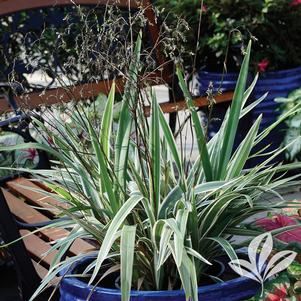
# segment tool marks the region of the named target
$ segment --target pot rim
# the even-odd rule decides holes
[[[277,70],[263,72],[262,75],[277,75],[296,72],[301,71],[301,66],[296,67],[292,68]],[[199,74],[205,74],[218,75],[216,76],[223,74],[223,72],[212,72],[205,69],[207,68],[203,68],[201,66],[197,72]],[[227,76],[237,76],[239,73],[239,71],[235,72],[225,72],[224,75]]]
[[[63,270],[58,274],[63,277],[62,279],[61,285],[64,285],[76,287],[80,289],[87,289],[91,290],[94,288],[94,293],[105,293],[109,295],[116,295],[121,296],[121,290],[108,288],[96,286],[95,289],[93,285],[88,285],[86,282],[82,281],[78,278],[70,276],[74,271],[75,268],[80,264],[84,263],[90,259],[95,257],[88,256],[85,258],[80,260],[72,267],[67,274],[67,268]],[[255,282],[255,281],[245,277],[237,277],[237,278],[220,283],[210,285],[202,286],[198,288],[198,294],[214,291],[223,287],[232,286],[243,286],[246,284],[250,285],[250,281]],[[184,290],[175,290],[153,291],[143,291],[131,290],[131,296],[150,296],[148,297],[155,296],[185,296]],[[64,277],[65,273],[69,277]]]

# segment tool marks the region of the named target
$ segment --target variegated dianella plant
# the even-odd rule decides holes
[[[83,115],[78,117],[88,135],[84,135],[85,143],[76,136],[67,124],[56,123],[58,131],[48,132],[51,137],[52,145],[45,141],[29,146],[47,151],[56,160],[52,170],[30,171],[35,177],[44,181],[55,193],[48,193],[63,205],[58,207],[63,215],[71,219],[58,221],[51,227],[66,227],[71,229],[70,235],[54,244],[49,252],[58,250],[47,275],[34,295],[32,301],[58,273],[76,262],[90,255],[91,259],[83,274],[88,275],[90,284],[99,282],[102,275],[120,271],[120,285],[123,301],[130,300],[130,290],[163,290],[184,289],[187,300],[198,301],[197,289],[203,279],[210,276],[209,268],[219,256],[227,256],[231,260],[237,260],[236,249],[242,246],[231,241],[234,235],[245,236],[247,245],[251,236],[258,236],[261,232],[247,229],[243,222],[257,213],[280,209],[286,205],[278,192],[278,188],[296,183],[294,177],[284,178],[281,174],[296,167],[298,163],[287,165],[272,165],[272,161],[282,150],[278,149],[269,154],[267,159],[252,169],[243,170],[245,164],[252,154],[252,149],[257,145],[284,119],[299,110],[294,107],[267,129],[259,133],[260,115],[254,123],[245,138],[234,151],[233,147],[239,120],[261,101],[264,97],[247,106],[247,101],[256,83],[257,76],[250,87],[246,87],[251,48],[251,41],[248,46],[237,83],[232,104],[219,131],[213,139],[206,141],[205,132],[186,85],[181,67],[177,67],[177,75],[190,113],[199,152],[198,158],[191,163],[177,144],[154,94],[150,91],[147,96],[151,104],[151,120],[146,119],[139,89],[139,73],[142,69],[141,50],[141,36],[138,37],[122,101],[122,106],[117,126],[113,126],[113,111],[115,88],[113,84],[102,118],[100,131],[96,131],[91,121]],[[90,254],[82,254],[71,258],[63,256],[76,238],[94,240],[99,246],[99,250]],[[44,133],[48,129],[36,119],[36,124]],[[271,201],[268,194],[273,194],[278,201]]]

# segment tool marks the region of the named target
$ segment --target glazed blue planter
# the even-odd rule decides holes
[[[252,280],[241,277],[223,283],[200,287],[198,291],[199,293],[199,300],[210,301],[215,301],[219,300],[228,301],[243,301],[255,295],[259,288],[259,284]],[[60,291],[60,301],[86,301],[87,298],[91,291],[92,287],[80,280],[74,277],[68,277],[61,280]],[[180,290],[175,291],[132,291],[130,301],[185,301],[185,296],[184,291]],[[120,290],[97,287],[94,291],[90,301],[121,301],[121,295]],[[76,268],[75,266],[68,274],[72,273]]]
[[[260,128],[262,130],[275,122],[280,114],[279,105],[273,100],[277,97],[286,97],[293,90],[301,87],[301,67],[293,69],[263,73],[261,74],[250,99],[250,101],[256,100],[267,92],[269,93],[265,100],[260,103],[246,118],[239,128],[241,132],[237,138],[237,143],[239,143],[244,137],[250,127],[259,115],[264,114]],[[238,73],[226,73],[222,82],[222,74],[203,71],[198,72],[199,93],[201,96],[205,94],[210,82],[213,82],[214,88],[216,91],[220,86],[222,91],[230,91],[235,89],[236,82],[238,77]],[[216,105],[216,111],[214,116],[216,119],[210,127],[210,132],[212,137],[216,133],[220,126],[222,120],[229,105],[227,104]],[[265,141],[266,144],[271,143],[273,149],[277,148],[283,140],[283,126],[280,126],[271,133]],[[253,77],[249,76],[249,85],[251,82]],[[278,157],[278,161],[282,159]],[[256,163],[255,161],[252,165]],[[262,147],[263,145],[258,146]]]

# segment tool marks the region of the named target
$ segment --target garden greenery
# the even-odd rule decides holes
[[[301,46],[299,39],[301,32],[301,2],[297,0],[219,0],[221,1],[211,0],[198,1],[190,0],[156,0],[157,6],[169,15],[169,20],[173,23],[173,15],[184,17],[192,29],[188,47],[191,52],[195,52],[197,42],[198,44],[198,58],[197,62],[199,66],[205,67],[210,71],[221,71],[223,66],[225,60],[229,71],[238,71],[242,61],[244,49],[251,36],[256,41],[253,46],[253,54],[251,64],[252,70],[259,71],[284,69],[296,67],[301,65]],[[187,57],[186,61],[188,65],[192,66],[191,57]],[[200,14],[202,14],[200,32],[199,30]]]
[[[283,129],[284,133],[283,146],[288,146],[285,153],[286,159],[288,162],[300,161],[301,157],[301,141],[300,137],[301,131],[300,133],[301,125],[301,115],[299,111],[285,120],[285,128]],[[289,93],[287,98],[282,97],[278,97],[274,100],[280,104],[280,109],[283,114],[287,112],[295,106],[299,104],[301,100],[301,87]],[[291,143],[292,141],[296,141],[292,144]]]
[[[208,275],[208,269],[218,257],[225,255],[233,260],[237,258],[236,249],[242,246],[231,240],[234,235],[249,237],[258,235],[261,231],[251,230],[244,226],[244,221],[257,213],[280,209],[287,205],[276,190],[294,184],[295,177],[281,177],[282,173],[294,168],[299,164],[275,165],[269,164],[283,149],[276,150],[261,164],[249,170],[243,169],[246,162],[252,155],[252,149],[260,142],[285,118],[299,110],[294,106],[276,122],[262,132],[258,132],[261,120],[259,116],[237,149],[233,149],[239,119],[250,111],[261,99],[248,105],[247,101],[256,83],[257,76],[250,87],[246,87],[251,51],[251,41],[248,46],[237,83],[232,104],[218,133],[208,143],[202,125],[185,82],[181,67],[177,66],[177,75],[192,119],[199,156],[195,161],[190,161],[176,143],[153,91],[148,89],[147,99],[151,104],[151,117],[149,122],[145,117],[141,88],[142,69],[141,36],[139,33],[127,75],[127,82],[122,98],[122,106],[117,126],[113,126],[113,107],[115,100],[115,85],[111,89],[102,118],[100,129],[96,129],[85,113],[72,116],[87,134],[80,140],[69,125],[58,120],[52,121],[57,131],[50,131],[39,120],[35,120],[36,127],[52,139],[52,144],[46,139],[26,146],[46,151],[56,160],[52,170],[37,170],[29,172],[50,187],[52,191],[49,195],[62,205],[54,208],[70,219],[54,223],[52,227],[62,227],[72,229],[69,236],[56,242],[47,254],[58,249],[49,271],[31,300],[41,292],[57,274],[84,258],[92,257],[82,274],[89,275],[89,283],[97,284],[104,272],[120,271],[120,283],[123,301],[129,301],[131,289],[150,290],[184,289],[187,299],[198,300],[197,289]],[[99,250],[69,258],[64,256],[71,245],[78,238],[93,240],[99,245]],[[279,201],[270,201],[267,197],[270,193],[279,197]],[[16,145],[13,149],[23,149],[25,145]]]

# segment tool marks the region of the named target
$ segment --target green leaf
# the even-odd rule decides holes
[[[183,168],[181,160],[177,147],[174,137],[169,126],[167,122],[160,106],[159,106],[158,112],[159,110],[159,119],[161,127],[163,132],[163,136],[165,140],[166,140],[172,155],[175,163],[177,167],[179,173],[181,177],[182,180],[183,176]]]
[[[219,163],[218,167],[217,180],[221,180],[225,179],[226,175],[226,171],[231,155],[233,149],[234,141],[242,108],[243,102],[244,93],[246,85],[248,74],[248,70],[250,58],[251,46],[251,42],[250,40],[245,57],[242,64],[241,70],[239,76],[234,93],[233,100],[231,106],[229,118],[226,126],[225,133],[223,139],[223,143],[221,151],[219,155]]]
[[[247,160],[254,145],[254,142],[257,136],[257,135],[262,118],[262,115],[260,115],[255,122],[244,139],[239,146],[234,156],[229,165],[229,168],[227,172],[227,180],[229,180],[238,176],[239,176]]]
[[[104,155],[107,160],[110,160],[110,142],[112,126],[113,118],[113,110],[115,95],[115,83],[113,83],[109,94],[106,106],[104,112],[101,124],[101,128],[99,137],[100,141],[100,144],[103,151]]]
[[[229,242],[229,241],[221,237],[211,237],[207,239],[209,239],[214,241],[218,243],[224,250],[232,262],[233,261],[238,260],[237,254],[232,246]]]
[[[91,284],[94,280],[98,273],[103,262],[106,258],[109,253],[111,248],[114,241],[115,235],[116,233],[127,217],[131,212],[136,205],[141,201],[143,197],[134,195],[129,198],[122,206],[116,214],[111,223],[108,229],[104,238],[98,254],[97,260],[93,273],[89,282]]]
[[[134,256],[135,244],[136,226],[125,226],[122,228],[120,249],[121,257],[121,285],[122,301],[130,301],[130,295],[132,279],[133,269]]]
[[[212,182],[208,182],[200,184],[195,187],[194,192],[197,196],[197,194],[205,193],[210,191],[214,191],[222,188],[226,188],[229,184],[229,182],[227,181],[210,181]]]
[[[260,73],[256,73],[256,74],[251,84],[244,93],[242,107],[243,109],[245,106],[245,105],[247,102],[255,87],[258,80],[259,74]]]
[[[269,92],[267,92],[258,99],[250,104],[241,111],[241,113],[240,118],[241,118],[247,114],[267,97],[268,93]]]
[[[199,250],[199,242],[200,244],[199,237],[199,225],[198,220],[197,203],[196,196],[194,192],[192,192],[191,195],[191,212],[189,213],[188,224],[188,228],[187,230],[189,234],[190,232],[191,241],[191,245],[195,250]]]
[[[160,149],[161,147],[160,143],[159,120],[159,107],[153,92],[152,95],[151,118],[150,143],[151,165],[151,172],[151,180],[150,178],[151,195],[155,217],[159,211],[160,201],[160,197],[161,175],[161,162],[160,153],[161,153]]]
[[[186,250],[184,250],[184,259],[181,264],[178,268],[178,271],[181,279],[181,283],[185,292],[186,298],[186,300],[190,300],[188,299],[192,297],[191,277],[191,261],[187,255],[186,252]],[[174,244],[171,241],[169,244],[169,247],[173,256],[175,261],[176,261],[176,257]]]
[[[212,229],[219,226],[218,222],[221,218],[222,213],[229,207],[231,203],[241,197],[241,195],[233,192],[217,198],[207,206],[199,217],[201,221],[199,226],[200,230],[202,233],[202,237],[205,237],[209,232]],[[227,222],[227,220],[223,220],[223,222]]]
[[[208,151],[207,146],[206,140],[204,135],[200,119],[195,108],[191,95],[188,89],[184,79],[183,74],[180,68],[178,66],[176,70],[176,71],[179,82],[179,84],[184,94],[185,99],[187,103],[187,106],[191,114],[193,125],[195,130],[197,143],[199,151],[199,153],[203,166],[204,171],[206,178],[207,181],[211,181],[213,178],[212,168]]]
[[[171,238],[173,232],[167,224],[162,221],[161,223],[163,223],[163,226],[160,233],[160,242],[158,255],[157,267],[157,271],[162,266],[167,258],[168,250],[168,248],[167,248]]]
[[[158,219],[162,219],[167,217],[169,210],[174,208],[175,204],[183,197],[183,192],[179,185],[177,185],[172,189],[163,201],[159,209],[158,218]]]
[[[134,57],[131,62],[129,70],[129,77],[126,84],[125,89],[123,96],[122,103],[122,108],[120,114],[117,136],[115,146],[115,173],[117,176],[118,182],[121,187],[125,190],[125,174],[127,169],[128,163],[128,155],[130,139],[130,135],[132,126],[133,119],[130,113],[130,109],[136,108],[136,101],[138,93],[138,84],[137,84],[140,65],[140,56],[142,40],[142,33],[140,32],[136,41],[134,53]],[[114,185],[116,187],[119,185]]]
[[[91,125],[90,124],[88,125],[89,131],[89,132],[92,144],[94,150],[97,158],[99,176],[100,176],[101,185],[104,190],[104,192],[107,192],[112,211],[115,214],[119,208],[119,204],[115,196],[113,189],[113,183],[112,179],[111,179],[108,171],[107,160],[104,155],[103,150],[102,150],[95,132]],[[91,188],[89,184],[89,182],[86,186],[86,188],[90,189]]]
[[[189,257],[187,254],[186,250],[184,247],[182,258],[182,262],[180,266],[178,267],[178,271],[180,276],[182,285],[185,292],[186,300],[198,301],[198,288],[196,272],[195,266],[193,262]],[[169,242],[169,247],[173,256],[176,262],[176,258],[175,247],[173,243],[174,242]]]
[[[184,242],[185,228],[183,232],[182,229],[181,230],[176,220],[171,218],[165,221],[166,224],[170,227],[173,232],[174,236],[174,258],[176,263],[179,268],[182,262],[182,258],[184,249]],[[187,219],[188,215],[187,213],[185,225],[187,224]]]
[[[203,262],[209,265],[212,265],[212,263],[211,263],[205,258],[203,256],[193,249],[188,247],[186,247],[187,253],[198,259]]]
[[[129,148],[130,136],[132,125],[132,119],[127,102],[123,101],[122,109],[121,109],[117,135],[115,147],[115,173],[117,177],[118,182],[121,187],[125,188],[125,172],[127,168],[128,162],[128,152]],[[116,188],[119,185],[115,185]]]

